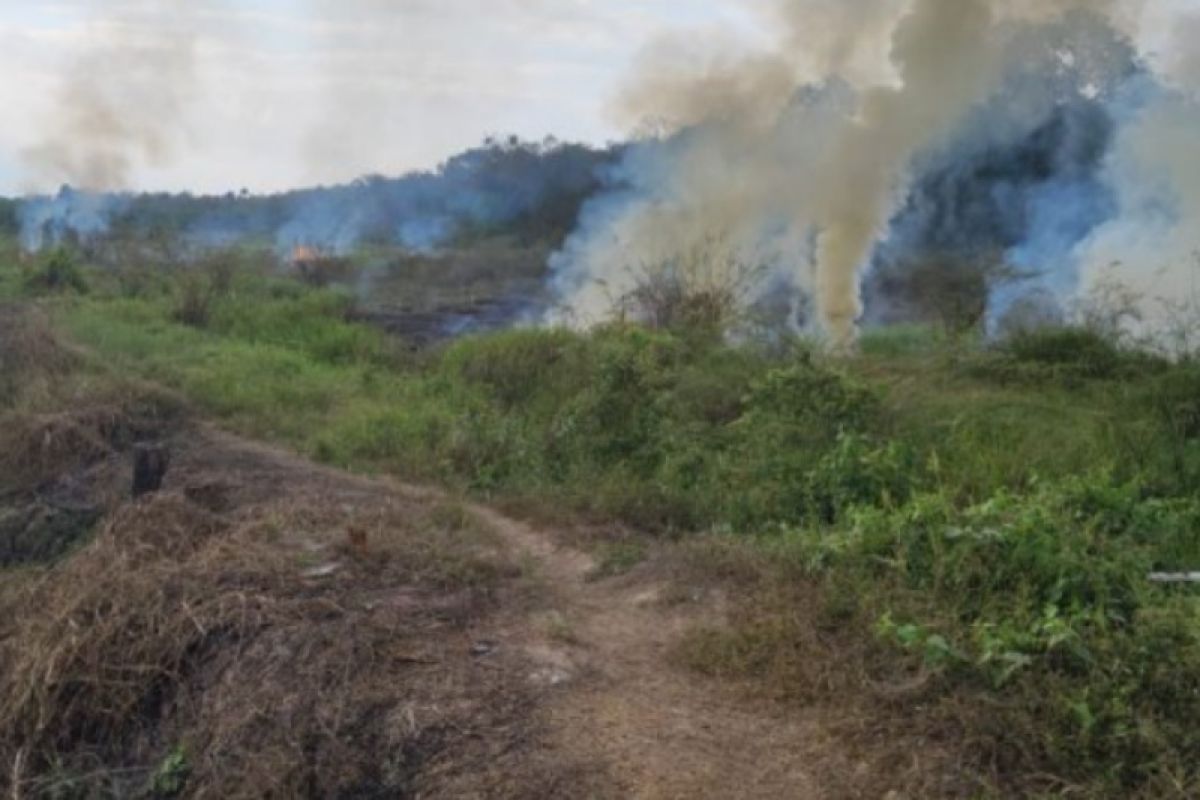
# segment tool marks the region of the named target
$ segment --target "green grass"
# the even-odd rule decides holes
[[[967,698],[991,731],[988,756],[1014,774],[1048,773],[1095,796],[1159,796],[1169,785],[1197,786],[1200,757],[1200,640],[1194,591],[1149,584],[1148,571],[1200,569],[1200,382],[1194,366],[1166,364],[1071,331],[991,349],[913,329],[870,333],[857,359],[830,361],[801,342],[769,351],[688,331],[656,332],[619,324],[584,334],[560,330],[520,330],[461,340],[420,357],[404,353],[379,333],[346,321],[349,297],[246,274],[212,297],[204,326],[176,323],[173,288],[123,292],[110,277],[88,274],[89,294],[63,294],[53,301],[60,325],[114,369],[177,389],[203,412],[246,434],[285,442],[328,463],[450,484],[482,495],[535,500],[558,512],[619,521],[644,532],[683,535],[707,531],[746,542],[776,584],[816,583],[832,593],[826,621],[847,630],[870,631],[894,658],[916,660],[938,675],[945,697]],[[705,653],[734,653],[745,671],[806,657],[791,627],[749,624],[725,633],[729,647],[706,644]],[[754,599],[763,619],[787,620],[788,593],[772,590]],[[602,556],[602,568],[615,574],[637,564],[643,548],[624,545]],[[0,269],[0,287],[15,285]]]

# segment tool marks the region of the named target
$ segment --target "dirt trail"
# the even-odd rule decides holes
[[[850,769],[817,720],[791,714],[788,720],[670,664],[669,651],[692,623],[718,621],[723,612],[720,596],[700,596],[667,603],[668,586],[639,568],[622,577],[590,580],[594,565],[589,555],[556,542],[552,536],[478,505],[473,510],[503,536],[510,546],[533,558],[557,597],[554,622],[531,620],[514,632],[532,657],[546,665],[536,678],[553,685],[544,707],[561,748],[579,758],[600,759],[620,789],[620,796],[658,800],[682,798],[818,798],[830,796],[820,788],[817,770]]]
[[[700,592],[685,598],[649,564],[616,577],[594,579],[595,562],[588,554],[565,544],[556,537],[485,506],[469,503],[468,510],[484,522],[531,570],[547,596],[535,609],[518,608],[499,616],[471,634],[483,647],[502,652],[520,651],[530,665],[526,679],[537,688],[539,711],[552,738],[546,745],[576,763],[594,765],[612,787],[608,792],[590,788],[588,795],[655,800],[709,798],[732,799],[845,797],[847,792],[823,784],[831,776],[854,771],[854,764],[824,730],[818,718],[791,709],[786,717],[670,663],[670,651],[691,624],[720,622],[724,612],[720,595]],[[438,491],[381,478],[372,480],[416,501],[434,502],[444,496]],[[276,460],[302,461],[271,446],[237,440],[236,448]],[[213,437],[227,437],[232,450],[235,438],[212,430]],[[303,462],[308,469],[343,474]]]

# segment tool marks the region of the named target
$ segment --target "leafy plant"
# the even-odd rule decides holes
[[[176,746],[162,761],[151,778],[150,785],[150,792],[154,798],[173,798],[179,796],[185,788],[191,769],[185,749],[181,746]]]

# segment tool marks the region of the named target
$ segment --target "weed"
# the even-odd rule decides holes
[[[149,790],[156,798],[173,798],[179,796],[184,790],[191,768],[186,751],[182,746],[176,746],[162,761],[151,778]]]
[[[175,321],[193,328],[203,329],[208,325],[215,296],[211,285],[202,274],[186,274],[177,281],[177,294],[172,316]]]

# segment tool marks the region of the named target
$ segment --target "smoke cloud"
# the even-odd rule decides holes
[[[127,204],[128,198],[113,193],[131,188],[133,175],[142,167],[164,167],[179,156],[191,139],[190,106],[199,90],[196,62],[199,5],[187,0],[94,0],[83,5],[90,13],[73,49],[74,58],[65,68],[47,117],[36,121],[40,135],[38,143],[19,153],[26,185],[43,192],[62,185],[57,195],[28,197],[19,210],[24,247],[33,251],[70,233],[85,238],[106,232],[111,216]]]
[[[196,92],[194,3],[183,0],[114,1],[90,3],[91,17],[84,29],[76,60],[67,68],[49,119],[42,121],[43,141],[21,154],[30,183],[44,190],[63,183],[94,191],[128,189],[132,172],[138,164],[162,165],[175,156],[186,141],[188,100]]]
[[[650,119],[663,136],[640,141],[608,176],[609,191],[585,207],[581,227],[552,262],[560,297],[575,319],[598,320],[635,283],[640,268],[669,261],[705,242],[722,250],[719,263],[762,265],[756,299],[774,301],[790,292],[793,323],[807,324],[805,298],[812,298],[821,328],[835,348],[851,347],[864,307],[864,277],[949,245],[961,252],[1001,250],[1007,260],[1040,273],[1040,285],[1065,301],[1087,282],[1099,251],[1126,240],[1146,220],[1145,207],[1172,209],[1159,220],[1184,252],[1200,208],[1192,204],[1194,177],[1184,143],[1199,130],[1185,91],[1164,89],[1165,78],[1138,50],[1143,3],[1098,0],[853,0],[785,0],[771,12],[786,32],[768,49],[720,38],[708,49],[677,36],[646,54],[616,108],[631,121]],[[1169,60],[1174,83],[1192,81],[1198,43],[1177,39]],[[1147,275],[1153,250],[1132,251],[1121,249],[1129,268]],[[993,313],[1010,299],[997,292]]]

